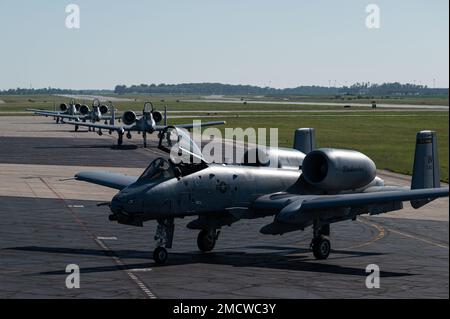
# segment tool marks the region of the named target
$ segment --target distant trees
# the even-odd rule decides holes
[[[363,97],[367,95],[398,95],[431,94],[448,94],[448,89],[431,89],[425,86],[410,84],[401,84],[397,82],[395,83],[374,84],[364,83],[357,83],[349,87],[340,87],[302,86],[294,88],[278,89],[267,87],[262,87],[247,85],[235,85],[215,83],[196,83],[174,84],[149,84],[132,85],[128,87],[124,85],[116,85],[114,92],[118,94],[136,93],[137,94],[193,94],[216,95],[313,95],[334,95],[338,96],[345,95],[359,95]]]
[[[398,82],[392,83],[375,84],[365,83],[356,83],[349,87],[344,87],[340,89],[341,93],[356,95],[410,95],[439,94],[448,94],[448,89],[431,89],[426,86],[407,83],[408,84],[402,84]]]
[[[0,95],[22,95],[45,94],[50,95],[57,94],[102,94],[100,93],[110,94],[114,92],[110,90],[80,90],[64,89],[52,88],[48,87],[50,88],[30,89],[24,88],[20,88],[4,90],[0,90]]]
[[[448,89],[432,89],[422,85],[408,84],[395,83],[372,84],[368,83],[356,83],[350,86],[338,87],[308,86],[301,86],[294,88],[279,89],[267,87],[262,87],[247,85],[235,85],[216,83],[195,83],[173,84],[143,84],[127,86],[125,85],[117,85],[113,90],[79,90],[50,88],[32,89],[19,88],[0,91],[0,95],[10,94],[19,95],[42,94],[109,94],[114,93],[122,95],[125,94],[190,94],[213,95],[279,95],[326,95],[342,99],[347,95],[359,98],[365,98],[373,96],[414,95],[448,95]]]
[[[158,84],[160,85],[152,84],[148,85],[144,84],[136,85],[132,85],[128,87],[121,85],[116,86],[114,91],[118,94],[133,93],[137,93],[150,94],[154,93],[181,94],[220,94],[224,95],[231,94],[264,94],[268,92],[275,93],[278,89],[267,88],[263,88],[255,86],[245,85],[234,85],[215,83],[189,83],[187,84]]]

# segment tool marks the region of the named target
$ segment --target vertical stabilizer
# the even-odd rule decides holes
[[[440,188],[440,177],[437,144],[437,136],[435,131],[421,131],[417,133],[412,180],[411,189]],[[432,200],[418,200],[416,201],[411,201],[411,205],[415,208],[419,208],[431,201]]]
[[[294,149],[295,149],[304,153],[305,154],[307,154],[316,148],[315,129],[313,128],[300,128],[295,131],[294,144]]]

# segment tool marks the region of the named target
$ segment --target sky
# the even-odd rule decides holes
[[[126,1],[110,0],[0,0],[0,89],[23,87],[51,87],[81,89],[113,89],[117,84],[184,83],[215,82],[234,84],[247,84],[281,88],[305,85],[339,86],[362,82],[380,83],[391,82],[412,83],[449,88],[449,2],[445,0],[344,0],[340,1],[330,0],[305,1],[297,0],[135,0]],[[70,3],[80,7],[80,29],[68,29],[65,24],[68,14],[65,10]],[[373,3],[380,9],[380,28],[368,28],[366,6]]]

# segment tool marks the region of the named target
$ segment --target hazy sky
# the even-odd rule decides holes
[[[437,87],[449,87],[449,0],[367,0],[270,1],[262,0],[132,0],[128,1],[106,0],[0,0],[0,89],[20,87],[55,87],[81,89],[88,88],[113,88],[116,84],[214,82],[280,87],[290,87],[313,84],[326,86],[336,80],[338,86],[359,82],[414,82],[432,86],[435,77]],[[81,12],[81,28],[77,30],[65,28],[66,6],[71,3],[79,5]],[[366,24],[366,6],[371,3],[379,5],[381,21],[380,29],[367,29]]]

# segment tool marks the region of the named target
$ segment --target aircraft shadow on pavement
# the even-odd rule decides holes
[[[28,131],[26,132],[33,133],[78,133],[94,133],[86,130],[77,130],[79,131],[71,130],[39,130],[35,131]]]
[[[124,264],[123,266],[117,265],[81,268],[80,273],[90,273],[138,269],[145,269],[149,267],[160,267],[193,264],[197,264],[226,265],[236,267],[251,267],[304,272],[323,273],[347,275],[366,277],[367,275],[364,268],[358,267],[352,267],[339,265],[340,257],[336,257],[336,264],[331,264],[334,262],[332,257],[326,261],[318,261],[309,256],[310,251],[306,249],[283,247],[275,252],[254,253],[234,251],[220,251],[208,253],[192,252],[181,253],[171,252],[169,261],[167,265],[157,266],[153,261],[151,257],[151,252],[134,250],[116,250],[113,252],[109,252],[99,249],[81,249],[73,248],[28,246],[26,247],[5,248],[9,250],[62,254],[70,254],[90,256],[116,256],[120,258]],[[379,255],[383,254],[376,253],[341,250],[333,250],[332,254],[350,255],[354,257],[361,257]],[[399,277],[417,275],[413,273],[382,271],[380,273],[380,277]],[[42,272],[33,275],[67,275],[65,269]],[[142,259],[151,260],[151,262],[136,263],[128,264],[123,261],[129,259]],[[271,245],[269,249],[275,249]],[[267,249],[267,247],[262,247],[262,249]]]
[[[33,148],[37,149],[103,149],[120,150],[118,151],[127,150],[135,150],[139,148],[137,145],[124,145],[120,146],[116,145],[67,145],[65,146],[54,146],[36,147]]]

